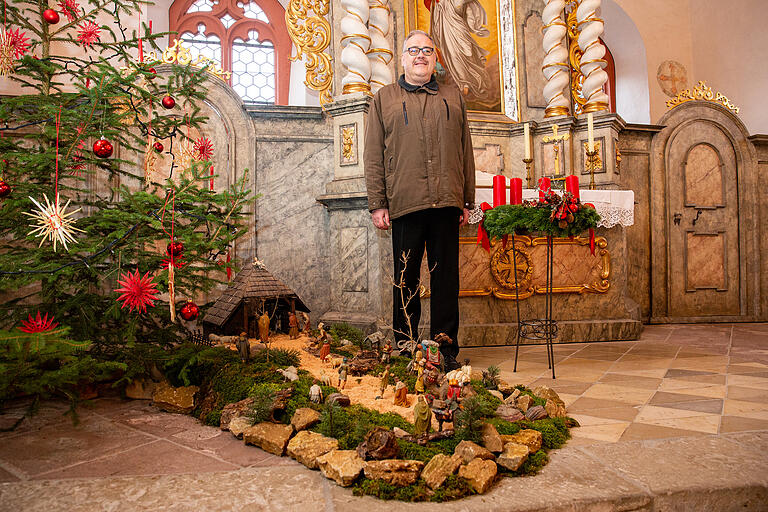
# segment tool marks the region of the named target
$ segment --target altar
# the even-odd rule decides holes
[[[595,233],[593,254],[588,233],[577,237],[554,238],[553,243],[553,317],[558,323],[557,343],[637,339],[642,331],[640,308],[628,294],[625,228],[634,223],[634,192],[626,190],[581,190],[581,202],[593,204],[601,217]],[[514,251],[511,237],[505,245],[501,240],[491,241],[490,253],[477,244],[477,230],[483,214],[478,206],[470,217],[470,226],[462,229],[460,239],[460,306],[461,324],[459,338],[461,346],[505,345],[514,343],[517,326],[517,309],[515,301],[519,301],[521,319],[543,316],[546,276],[546,237],[533,234],[519,234],[514,237]],[[492,192],[481,183],[476,194],[476,203],[491,202]],[[538,200],[538,190],[524,189],[523,200]]]

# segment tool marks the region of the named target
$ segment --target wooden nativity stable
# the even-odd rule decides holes
[[[220,335],[238,335],[242,332],[247,332],[249,337],[258,337],[257,319],[265,312],[270,316],[270,331],[288,331],[288,316],[290,312],[303,311],[307,313],[310,311],[296,293],[271,274],[259,260],[254,257],[237,275],[221,296],[208,310],[203,320],[204,336],[213,333]]]

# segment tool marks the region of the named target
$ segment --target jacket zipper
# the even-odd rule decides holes
[[[403,101],[402,104],[403,114],[404,118],[404,122],[407,127],[408,123],[408,118],[405,101]]]

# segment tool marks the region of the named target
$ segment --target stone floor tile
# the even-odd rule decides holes
[[[675,380],[688,381],[693,384],[714,384],[712,385],[725,384],[726,382],[726,375],[719,373],[715,373],[707,375],[683,376]]]
[[[630,422],[634,420],[639,413],[641,406],[629,406],[626,405],[618,407],[598,408],[592,409],[587,412],[583,413],[594,417],[604,418],[610,421],[626,421]]]
[[[649,400],[655,391],[653,390],[641,389],[610,384],[597,383],[583,393],[583,397],[611,400],[633,405],[643,404]]]
[[[726,394],[726,386],[720,385],[716,385],[712,386],[707,386],[690,388],[690,387],[675,387],[668,390],[678,394],[710,398],[725,398]],[[663,384],[659,387],[659,391],[665,391]],[[691,382],[687,382],[688,386],[690,386]]]
[[[598,425],[614,424],[621,423],[625,423],[628,425],[630,421],[622,421],[610,418],[596,416],[583,414],[575,414],[569,413],[569,416],[578,421],[580,427],[588,427]]]
[[[610,372],[623,373],[628,370],[668,369],[673,360],[670,358],[660,358],[644,361],[618,360],[611,368]]]
[[[25,473],[31,476],[76,463],[91,460],[97,457],[126,450],[132,447],[150,442],[153,438],[139,432],[117,425],[97,416],[85,416],[77,426],[73,426],[71,421],[62,423],[55,422],[53,426],[41,428],[40,430],[27,432],[7,442],[0,443],[0,460],[12,465]]]
[[[568,412],[587,414],[591,414],[594,410],[612,408],[626,408],[631,406],[623,402],[611,400],[587,397],[583,396],[577,400],[568,408]]]
[[[728,385],[726,389],[727,398],[738,400],[758,402],[768,402],[768,390]]]
[[[722,416],[720,429],[720,433],[752,431],[768,431],[768,420],[761,420],[744,417],[725,415],[727,416]]]
[[[165,440],[158,440],[141,446],[48,472],[36,475],[33,479],[52,479],[139,475],[164,475],[178,473],[199,473],[237,470],[238,466],[205,455],[197,451],[188,449]]]
[[[677,409],[666,407],[650,405],[646,405],[640,409],[640,411],[635,418],[635,422],[649,423],[647,422],[658,420],[664,420],[672,418],[681,418],[706,415],[711,413],[703,413],[700,411],[696,411],[685,409]]]
[[[728,415],[732,415],[743,416],[743,413],[749,413],[761,411],[768,411],[768,403],[762,402],[742,401],[744,400],[725,399],[724,403],[723,414]]]
[[[0,482],[15,482],[20,480],[17,476],[1,467],[0,468]]]
[[[662,379],[668,370],[665,368],[652,369],[638,370],[618,370],[614,368],[610,368],[608,373],[614,373],[624,375],[628,375],[645,377]]]
[[[669,408],[679,410],[685,410],[713,414],[721,414],[723,410],[723,399],[710,399],[706,400],[698,400],[683,402],[660,404],[660,407]]]
[[[674,392],[658,391],[653,396],[648,403],[651,405],[659,405],[671,403],[688,402],[693,400],[696,398],[688,394]],[[705,396],[701,396],[700,399],[705,400],[709,398]]]
[[[641,422],[640,423],[648,424],[665,427],[694,431],[711,434],[717,434],[719,429],[721,416],[717,414],[694,416],[682,418],[674,418],[650,420]]]
[[[571,434],[573,438],[586,438],[599,441],[615,443],[619,440],[630,424],[629,422],[615,422],[610,423],[584,426],[572,429]]]
[[[711,375],[717,372],[704,371],[702,370],[692,370],[684,369],[674,368],[668,370],[664,376],[664,378],[670,378],[674,379],[678,378],[696,376],[707,375]]]
[[[599,381],[603,383],[611,383],[618,384],[622,386],[645,389],[651,389],[656,390],[661,383],[663,379],[657,378],[631,375],[616,373],[606,373]]]
[[[696,436],[701,436],[705,435],[704,433],[690,430],[678,429],[634,422],[623,433],[619,441],[631,441],[657,439],[665,439]]]

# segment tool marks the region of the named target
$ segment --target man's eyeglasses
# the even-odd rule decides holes
[[[410,47],[405,51],[411,56],[417,56],[421,52],[425,56],[430,56],[435,52],[434,48],[430,47]]]

